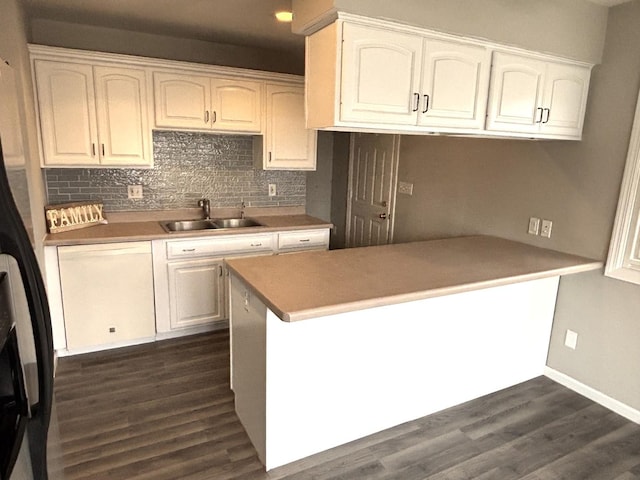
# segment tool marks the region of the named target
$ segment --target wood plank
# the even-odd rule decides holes
[[[125,480],[374,480],[378,479],[419,480],[556,480],[561,479],[640,480],[640,426],[545,378],[541,377],[272,470],[265,472],[234,411],[233,394],[229,386],[228,331],[220,331],[132,347],[60,359],[55,387],[65,473],[67,480],[93,479]]]

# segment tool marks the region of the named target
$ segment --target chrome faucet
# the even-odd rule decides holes
[[[203,211],[205,215],[205,219],[210,219],[210,200],[205,198],[206,199],[201,199],[198,201],[198,205]]]

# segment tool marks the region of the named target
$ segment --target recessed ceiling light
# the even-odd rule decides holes
[[[283,22],[288,22],[286,23],[292,22],[292,19],[293,15],[291,11],[280,11],[275,13],[275,16],[278,21]]]

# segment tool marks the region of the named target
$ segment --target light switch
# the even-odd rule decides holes
[[[540,219],[535,217],[530,217],[529,222],[528,229],[528,233],[532,235],[538,235],[539,233],[540,223]]]
[[[404,181],[399,181],[398,186],[398,193],[409,195],[412,195],[413,191],[413,183],[403,182]]]
[[[576,349],[578,336],[577,332],[567,329],[565,337],[565,346],[574,350]]]
[[[553,222],[550,220],[545,220],[543,219],[542,221],[540,234],[542,237],[549,238],[551,237],[552,225]]]

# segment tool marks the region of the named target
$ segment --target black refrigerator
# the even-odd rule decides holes
[[[14,72],[4,61],[0,61],[0,480],[18,480],[29,479],[42,480],[62,478],[59,473],[51,474],[48,456],[50,448],[50,426],[52,417],[54,360],[50,315],[44,284],[33,248],[28,172],[24,157],[23,140],[18,107]]]

